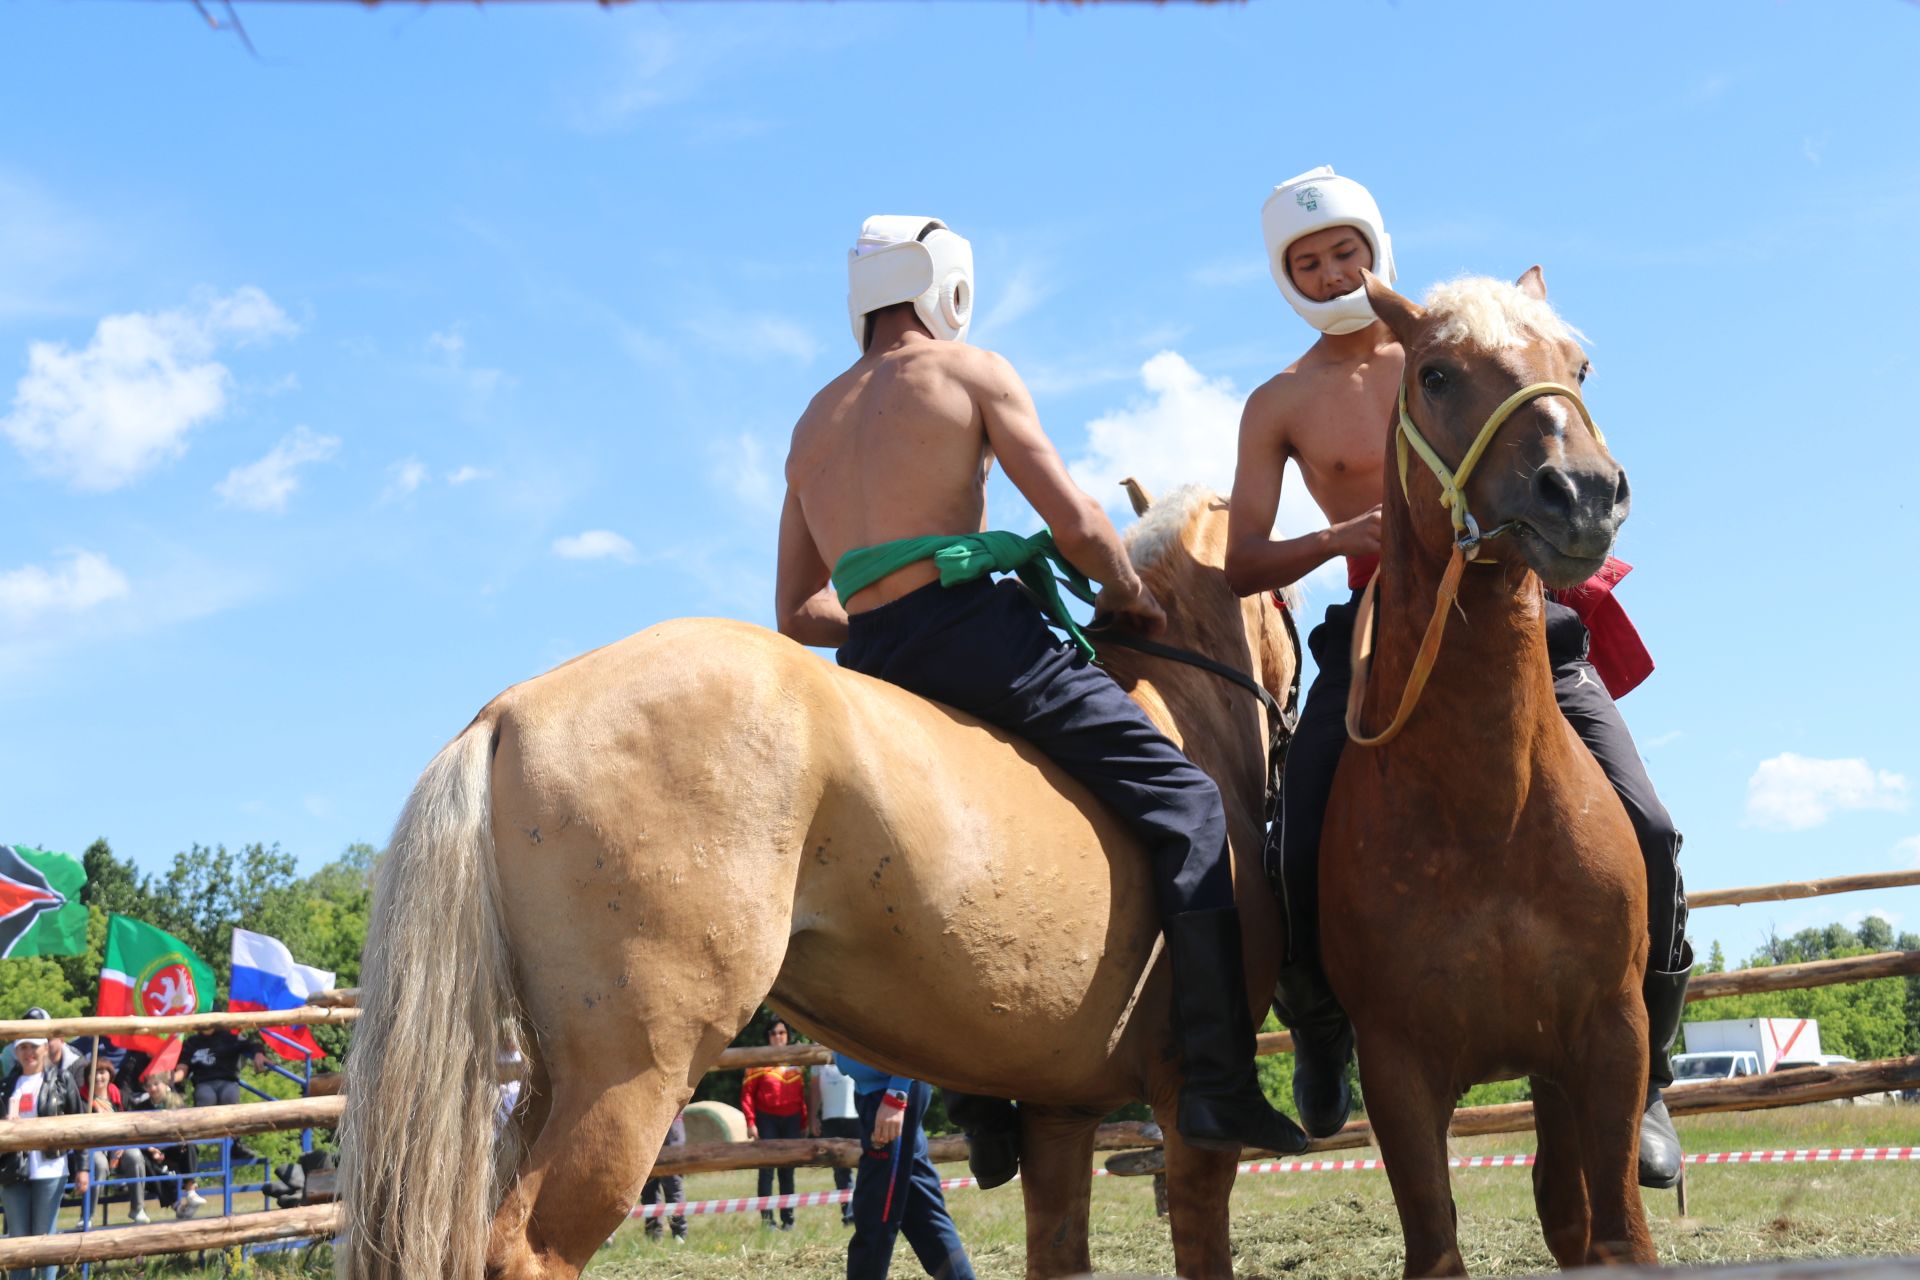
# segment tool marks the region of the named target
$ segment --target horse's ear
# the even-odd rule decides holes
[[[1363,270],[1364,285],[1372,311],[1394,334],[1404,345],[1410,341],[1415,329],[1425,314],[1425,310],[1394,290],[1370,271]]]
[[[1515,283],[1523,294],[1537,300],[1545,301],[1547,297],[1547,290],[1542,269],[1538,264],[1529,268]]]
[[[1134,477],[1127,477],[1121,483],[1126,490],[1136,516],[1144,516],[1152,504],[1153,498]]]

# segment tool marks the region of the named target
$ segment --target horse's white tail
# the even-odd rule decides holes
[[[424,772],[405,807],[377,873],[361,980],[362,1012],[353,1032],[347,1071],[347,1105],[341,1128],[341,1189],[349,1224],[337,1268],[340,1280],[477,1280],[482,1276],[492,1210],[499,1200],[494,1143],[500,1061],[509,1042],[513,997],[511,964],[501,923],[491,826],[490,777],[495,725],[483,717],[442,750]]]

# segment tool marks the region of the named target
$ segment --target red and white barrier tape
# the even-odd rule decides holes
[[[1685,1163],[1693,1165],[1729,1165],[1813,1163],[1920,1162],[1920,1147],[1831,1148],[1709,1153],[1685,1155]],[[852,1191],[837,1191],[699,1201],[676,1207],[661,1205],[635,1206],[630,1215],[636,1218],[659,1218],[679,1214],[697,1216],[810,1207],[850,1202]],[[1379,1158],[1345,1160],[1308,1160],[1251,1162],[1238,1165],[1239,1173],[1257,1174],[1274,1173],[1375,1171],[1385,1169]],[[1500,1155],[1450,1158],[1449,1167],[1473,1169],[1531,1167],[1533,1155]],[[942,1179],[943,1190],[977,1186],[976,1178]],[[1106,1169],[1095,1169],[1095,1176],[1105,1176]]]

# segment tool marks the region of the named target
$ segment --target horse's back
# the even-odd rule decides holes
[[[689,976],[698,977],[694,953],[744,953],[778,924],[785,947],[773,999],[810,1030],[880,1064],[976,1091],[1005,1091],[1009,1077],[1031,1082],[1022,1096],[1073,1095],[1114,1074],[1116,1054],[1157,936],[1146,860],[1127,830],[1039,750],[971,717],[875,679],[833,667],[794,642],[757,626],[691,618],[655,626],[508,690],[482,713],[497,723],[495,835],[509,900],[547,927],[617,947],[642,920],[662,921],[661,895],[696,896],[672,912],[689,948]],[[943,1073],[925,1055],[934,1040],[992,1044],[991,1057],[957,1053]]]

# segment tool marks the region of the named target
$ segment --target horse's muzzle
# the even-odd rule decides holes
[[[1576,585],[1600,569],[1631,507],[1630,487],[1624,469],[1608,461],[1604,465],[1572,468],[1553,465],[1542,466],[1533,476],[1528,509],[1519,519],[1527,534],[1522,540],[1528,562],[1550,587],[1561,588]]]

